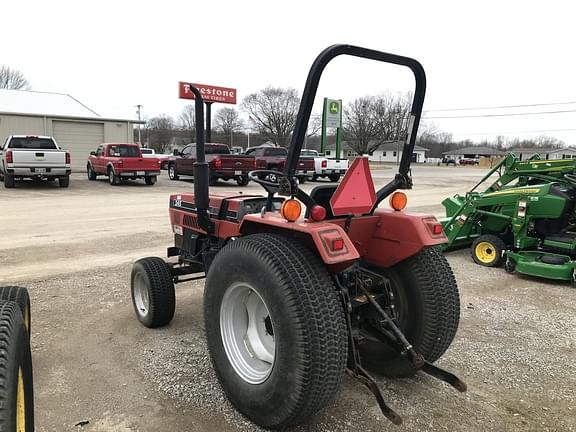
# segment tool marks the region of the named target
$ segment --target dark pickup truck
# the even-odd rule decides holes
[[[287,149],[280,147],[254,147],[246,150],[246,155],[254,156],[256,160],[256,169],[282,171],[286,162],[287,156]],[[307,177],[313,176],[315,172],[315,165],[314,158],[310,157],[303,157],[299,159],[296,174],[301,184],[304,183]]]
[[[248,173],[256,168],[254,156],[231,154],[229,147],[224,144],[206,143],[205,147],[206,161],[209,167],[210,183],[214,185],[219,179],[228,180],[234,179],[239,186],[246,186],[249,182]],[[173,156],[168,159],[168,172],[170,180],[178,180],[180,176],[193,176],[193,166],[196,159],[196,143],[185,145],[181,152],[175,151]]]

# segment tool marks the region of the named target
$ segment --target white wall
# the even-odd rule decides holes
[[[375,162],[396,162],[400,160],[402,156],[402,150],[396,155],[396,151],[392,151],[386,150],[387,151],[379,150],[375,150],[371,156],[369,156],[369,160]],[[415,151],[416,157],[416,162],[421,163],[425,161],[425,151]]]

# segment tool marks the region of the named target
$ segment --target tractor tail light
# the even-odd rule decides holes
[[[65,155],[65,164],[69,165],[70,163],[71,165],[71,156],[69,152],[66,152]]]
[[[424,222],[429,232],[433,238],[437,238],[444,237],[444,233],[443,228],[441,224],[435,217],[430,217],[432,218],[427,218],[423,219]]]
[[[389,202],[390,205],[394,210],[399,211],[405,208],[407,204],[407,197],[405,193],[401,192],[394,192],[391,196]]]
[[[344,240],[341,238],[337,238],[332,240],[331,249],[334,251],[340,251],[344,249]]]
[[[326,209],[323,207],[319,205],[314,205],[311,210],[310,213],[310,218],[315,221],[321,221],[325,219],[326,215]]]
[[[322,168],[326,168],[327,166],[327,161],[325,158],[323,161],[322,159],[321,166]]]
[[[13,163],[13,155],[12,150],[7,150],[5,155],[6,163],[10,163],[9,164]]]
[[[222,167],[222,160],[219,158],[215,158],[214,161],[214,165],[217,170],[220,170]]]
[[[281,207],[280,212],[283,218],[290,222],[294,222],[300,217],[301,211],[301,206],[300,202],[294,199],[288,199],[283,202]]]

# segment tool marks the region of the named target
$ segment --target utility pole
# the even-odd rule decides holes
[[[138,124],[138,142],[140,146],[142,146],[141,135],[141,123]],[[137,113],[139,122],[141,121],[141,108],[144,106],[139,104],[135,106],[137,107]]]

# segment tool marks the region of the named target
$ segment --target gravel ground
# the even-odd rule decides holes
[[[212,371],[203,334],[202,299],[202,281],[179,286],[177,313],[172,324],[164,329],[150,330],[138,324],[131,309],[127,279],[131,267],[127,265],[30,283],[34,307],[34,331],[33,350],[37,377],[40,430],[61,430],[62,420],[77,412],[67,426],[88,417],[93,422],[82,429],[109,431],[141,430],[146,431],[166,430],[152,421],[188,423],[184,430],[191,430],[192,424],[203,430],[255,431],[260,430],[236,412],[226,400]],[[448,254],[461,290],[462,312],[460,330],[454,343],[438,364],[456,373],[468,383],[469,393],[460,394],[444,384],[424,375],[402,380],[379,379],[388,403],[405,419],[404,431],[461,431],[480,430],[513,431],[576,431],[576,380],[572,371],[576,349],[576,291],[568,285],[547,283],[506,274],[502,269],[479,269],[463,251]],[[397,430],[381,414],[371,394],[351,378],[347,378],[337,400],[298,431],[366,431]],[[108,384],[94,387],[90,399],[72,404],[64,415],[55,409],[54,396],[72,396],[76,385],[81,391],[86,383],[107,377]],[[44,362],[56,349],[64,359],[58,367]],[[89,365],[91,374],[70,375],[69,371]],[[84,355],[71,355],[69,349],[78,345],[85,345]],[[130,398],[145,404],[135,413]],[[94,359],[92,346],[99,346],[100,352]],[[148,412],[148,400],[155,408]],[[132,380],[140,383],[135,390]]]

